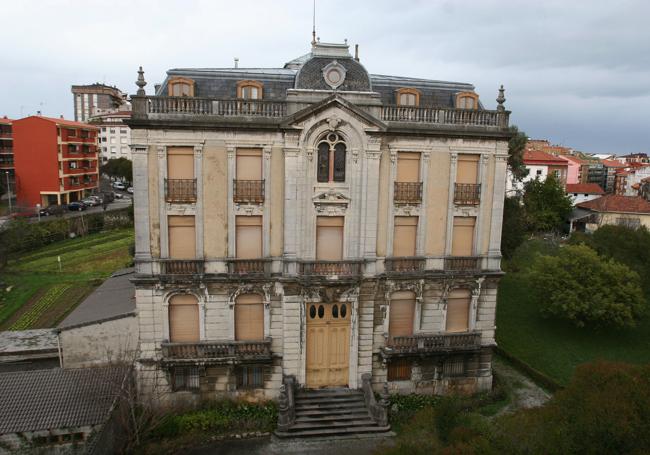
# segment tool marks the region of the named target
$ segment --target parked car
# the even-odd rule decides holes
[[[71,211],[82,211],[86,210],[86,206],[83,202],[79,201],[75,201],[68,204],[68,209]]]
[[[114,189],[120,190],[124,191],[126,189],[125,185],[121,182],[114,182],[112,185]]]
[[[121,193],[114,193],[114,197],[117,199],[121,199],[125,196]]]
[[[97,202],[97,205],[101,205],[104,203],[104,199],[103,196],[99,195],[93,195],[89,197]]]
[[[135,193],[134,192],[134,190],[132,186],[129,186],[126,191],[131,194]]]
[[[66,204],[58,205],[54,204],[40,209],[39,212],[40,216],[47,216],[54,215],[59,216],[63,214],[68,208]]]
[[[88,198],[82,200],[81,202],[87,206],[91,206],[90,207],[101,205],[101,202],[97,199],[92,197],[88,197]]]

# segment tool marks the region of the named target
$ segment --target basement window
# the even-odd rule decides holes
[[[411,376],[412,364],[408,359],[396,359],[398,360],[391,361],[388,365],[387,380],[390,381],[411,380]]]
[[[236,374],[237,385],[237,389],[247,389],[262,388],[264,384],[263,371],[263,367],[255,366],[243,366],[238,368]]]
[[[460,357],[455,358],[451,358],[445,361],[443,365],[443,377],[449,378],[452,377],[460,377],[465,376],[466,372],[466,367],[464,358]]]
[[[172,378],[172,391],[197,391],[199,388],[199,376],[198,367],[194,366],[186,366],[184,367],[173,367],[171,372]]]

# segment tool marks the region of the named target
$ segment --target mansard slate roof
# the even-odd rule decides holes
[[[395,90],[402,88],[415,88],[421,92],[419,106],[455,107],[455,94],[462,92],[474,92],[474,86],[468,83],[452,82],[406,77],[369,74],[362,64],[351,57],[315,55],[308,53],[289,62],[282,68],[179,68],[168,70],[166,79],[157,90],[156,95],[164,97],[167,93],[167,83],[171,77],[186,77],[195,81],[195,97],[226,99],[236,99],[236,86],[238,81],[253,80],[264,83],[264,100],[284,100],[288,89],[332,90],[323,80],[322,69],[334,59],[347,70],[345,81],[338,91],[363,91],[380,93],[382,104],[396,104]]]
[[[103,424],[109,415],[121,388],[125,386],[125,380],[128,369],[121,367],[104,367],[80,369],[54,369],[0,373],[0,434],[89,426]]]

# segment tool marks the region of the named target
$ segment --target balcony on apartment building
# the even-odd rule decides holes
[[[0,168],[5,169],[15,168],[14,167],[14,162],[13,155],[0,155]]]
[[[392,274],[413,273],[424,271],[426,264],[426,257],[420,257],[412,256],[410,257],[389,257],[385,258],[384,265],[386,273]]]
[[[10,144],[9,146],[5,145],[1,142],[0,143],[0,154],[13,154],[13,148]]]
[[[204,274],[204,260],[198,259],[159,259],[160,271],[160,275],[163,276],[173,278],[177,277],[180,278],[190,278],[194,276],[200,276]]]
[[[272,260],[269,258],[261,258],[257,259],[228,259],[228,273],[231,275],[241,277],[270,276],[271,268]]]
[[[320,277],[332,279],[336,277],[347,278],[356,278],[362,275],[363,260],[318,260],[314,261],[302,261],[300,264],[300,274],[306,277]]]
[[[400,204],[419,204],[422,200],[422,182],[394,182],[394,202]]]
[[[12,139],[13,136],[11,128],[0,128],[0,139]]]
[[[481,270],[481,257],[477,256],[449,256],[444,258],[444,270],[451,272],[475,272]]]
[[[165,198],[166,202],[175,203],[193,203],[197,201],[197,183],[196,179],[165,179]]]
[[[222,120],[231,122],[239,118],[262,123],[278,124],[305,106],[281,100],[250,100],[189,97],[147,96],[133,96],[132,101],[133,110],[132,121],[152,120],[156,121],[165,120],[197,121],[203,122],[208,119],[218,121]],[[431,128],[470,131],[493,131],[503,133],[507,132],[509,121],[509,111],[503,110],[465,109],[442,107],[415,107],[391,105],[358,105],[362,109],[384,122],[399,127],[405,124],[421,125]]]
[[[76,130],[64,129],[61,133],[61,141],[64,142],[89,143],[90,144],[96,143],[97,137],[96,133],[83,130]]]
[[[454,203],[458,205],[480,205],[481,184],[455,183],[454,190]]]
[[[266,362],[271,361],[272,357],[271,352],[271,338],[258,341],[208,341],[181,343],[165,342],[161,343],[163,361],[168,363],[200,361],[206,363],[226,363],[228,364],[250,362]]]
[[[476,331],[453,333],[417,334],[409,336],[397,336],[388,338],[386,346],[381,348],[381,353],[383,358],[414,356],[445,354],[459,352],[466,352],[479,351],[481,346],[481,333]]]
[[[252,203],[263,203],[265,199],[265,180],[239,180],[235,179],[233,182],[233,202]]]

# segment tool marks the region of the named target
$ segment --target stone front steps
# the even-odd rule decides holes
[[[330,437],[379,434],[389,432],[391,426],[379,426],[371,417],[366,407],[363,392],[355,390],[343,389],[323,389],[321,390],[298,390],[295,395],[295,420],[292,426],[284,431],[277,430],[275,434],[281,438]]]

